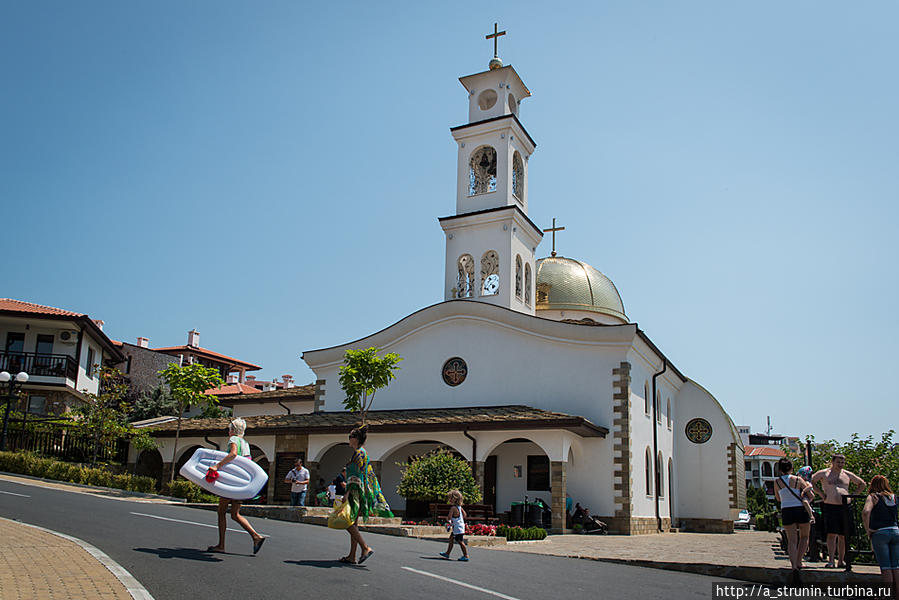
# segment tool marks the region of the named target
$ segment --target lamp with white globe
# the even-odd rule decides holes
[[[6,451],[6,446],[7,432],[9,416],[12,403],[16,398],[16,384],[20,385],[26,383],[29,379],[27,372],[21,371],[13,377],[8,371],[0,371],[0,383],[8,383],[8,392],[6,396],[6,405],[4,413],[2,429],[2,434],[0,434],[0,451]]]

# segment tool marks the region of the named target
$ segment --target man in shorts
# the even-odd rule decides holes
[[[812,476],[812,483],[815,490],[818,494],[823,496],[822,511],[824,529],[827,536],[828,561],[824,568],[845,568],[846,537],[848,533],[847,528],[851,523],[851,517],[849,513],[849,503],[843,504],[843,496],[850,494],[850,489],[854,486],[860,486],[857,491],[860,492],[867,485],[862,479],[853,473],[844,469],[845,457],[841,454],[834,454],[831,460],[831,467],[817,472]]]

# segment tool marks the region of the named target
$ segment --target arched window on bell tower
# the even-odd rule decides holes
[[[499,270],[499,261],[498,252],[491,250],[484,253],[481,260],[481,296],[497,295],[499,292],[500,281]]]
[[[469,254],[464,254],[459,257],[457,264],[458,268],[458,273],[456,298],[468,298],[473,297],[475,281],[474,274],[474,262],[473,257]]]
[[[469,196],[491,192],[495,192],[497,184],[497,152],[492,146],[481,146],[472,153],[469,165],[469,175],[470,179],[469,188]]]
[[[523,196],[524,182],[524,165],[520,153],[516,150],[513,155],[512,168],[512,191],[514,196],[519,203],[523,203],[524,195]]]
[[[524,296],[524,301],[527,306],[531,306],[531,297],[532,279],[530,263],[525,264],[525,274],[524,283],[525,287]]]
[[[516,255],[515,285],[515,293],[516,297],[520,300],[522,299],[522,261],[520,255]]]

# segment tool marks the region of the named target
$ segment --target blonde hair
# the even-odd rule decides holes
[[[233,431],[235,435],[241,436],[245,434],[246,428],[246,421],[242,418],[239,417],[231,419],[229,426],[229,429]]]
[[[458,506],[461,506],[463,499],[463,494],[457,489],[453,489],[447,494],[448,503]]]

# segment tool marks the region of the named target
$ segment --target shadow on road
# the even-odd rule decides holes
[[[284,563],[289,564],[295,564],[301,566],[308,566],[320,568],[340,568],[367,569],[366,565],[362,565],[347,563],[343,563],[335,559],[333,560],[285,560]]]
[[[191,548],[134,548],[135,551],[151,554],[155,554],[160,558],[167,559],[176,558],[201,561],[206,562],[221,562],[221,559],[214,556],[207,552]]]

